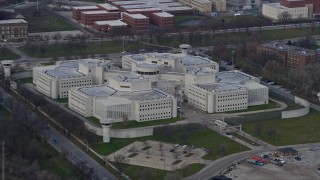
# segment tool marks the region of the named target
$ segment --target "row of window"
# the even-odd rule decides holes
[[[144,108],[140,108],[140,112],[141,111],[153,110],[158,109],[171,108],[171,106],[158,106],[158,107]]]
[[[172,113],[170,112],[162,112],[164,113],[160,113],[150,114],[140,115],[140,117],[147,117],[154,116],[165,115],[169,115]]]
[[[77,87],[89,86],[92,84],[90,83],[85,83],[83,84],[76,84],[61,86],[61,88]]]
[[[165,105],[169,105],[172,103],[168,102],[162,102],[162,103],[148,104],[144,104],[140,105],[140,109],[142,107],[149,107],[156,106]]]
[[[231,111],[234,110],[246,109],[248,107],[246,106],[241,106],[237,107],[233,107],[229,108],[217,109],[217,112]]]
[[[64,85],[67,84],[65,85],[72,84],[84,83],[88,83],[92,81],[91,79],[87,80],[89,79],[85,80],[80,80],[68,82],[61,82],[62,85]]]
[[[159,71],[151,72],[147,72],[137,71],[135,72],[141,75],[155,75],[159,74]]]
[[[166,115],[166,116],[152,117],[144,118],[140,118],[140,121],[151,120],[165,119],[171,118],[171,115]]]
[[[235,103],[237,104],[232,104],[222,105],[218,106],[218,108],[223,107],[231,107],[236,106],[245,105],[248,103]]]

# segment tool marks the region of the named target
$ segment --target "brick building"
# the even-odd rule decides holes
[[[127,9],[126,12],[130,14],[141,14],[147,17],[151,18],[151,16],[155,13],[162,12],[162,10],[158,8],[147,8],[143,9]]]
[[[141,14],[134,14],[122,13],[122,21],[129,25],[131,27],[136,30],[148,30],[149,28],[149,18]]]
[[[101,21],[112,20],[116,20],[120,19],[120,13],[118,12],[108,12],[104,10],[100,10],[98,11],[89,11],[81,12],[81,23],[85,25],[93,25],[95,21]]]
[[[154,13],[151,17],[152,24],[153,23],[157,25],[157,26],[164,27],[173,27],[174,23],[174,15],[170,14],[166,12],[161,12],[159,13]]]
[[[100,9],[96,6],[80,6],[78,7],[73,7],[72,10],[73,19],[78,20],[76,21],[80,21],[81,19],[81,12],[86,11],[96,11]]]
[[[21,19],[11,19],[9,20],[0,20],[0,41],[21,42],[19,41],[22,41],[27,40],[28,36],[28,24],[25,20]]]
[[[104,32],[110,32],[115,30],[119,30],[119,31],[124,29],[127,28],[127,24],[123,22],[120,20],[111,20],[109,21],[98,21],[94,22],[93,26],[96,30]]]
[[[269,59],[272,60],[278,60],[279,64],[287,68],[302,68],[306,65],[313,62],[319,62],[318,57],[319,57],[316,51],[295,46],[287,45],[283,43],[267,43],[257,47],[257,52],[265,56]]]
[[[105,10],[109,12],[119,12],[119,9],[116,7],[110,4],[106,3],[102,4],[97,4],[97,7],[102,10]]]
[[[293,0],[295,1],[289,0],[280,0],[280,4],[283,6],[290,8],[303,7],[309,4],[313,4],[313,14],[320,14],[320,1],[318,0]]]

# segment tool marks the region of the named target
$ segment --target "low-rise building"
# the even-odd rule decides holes
[[[0,41],[4,41],[19,42],[24,41],[28,39],[28,24],[25,20],[21,19],[12,19],[8,20],[0,20]]]
[[[153,13],[153,15],[151,17],[152,22],[158,26],[163,27],[173,27],[174,23],[174,15],[170,14],[166,12],[162,12],[158,13]]]
[[[310,8],[310,6],[308,5],[300,7],[294,7],[290,8],[290,7],[283,6],[279,3],[269,3],[267,4],[263,4],[262,9],[262,15],[274,21],[278,21],[282,19],[281,17],[282,13],[287,12],[289,16],[288,18],[291,19],[305,19],[312,18],[312,14]]]
[[[211,14],[212,10],[212,2],[208,0],[179,0],[180,3],[187,5],[198,11],[202,13],[209,14]]]
[[[76,21],[80,21],[81,19],[81,12],[86,11],[95,11],[100,10],[99,7],[95,6],[79,6],[77,7],[73,7],[72,10],[72,15],[73,19],[78,20]]]
[[[310,63],[319,62],[319,57],[317,52],[313,50],[303,48],[296,46],[288,45],[284,43],[268,43],[264,44],[261,44],[263,45],[257,47],[257,51],[258,53],[263,55],[271,60],[277,60],[280,65],[287,68],[302,68],[306,65]]]
[[[129,25],[131,27],[136,30],[148,30],[149,26],[149,18],[141,14],[134,14],[122,13],[122,21]]]
[[[110,12],[119,12],[119,9],[116,7],[110,4],[106,3],[102,4],[97,4],[97,7],[102,10],[104,10]]]
[[[127,28],[127,24],[123,22],[120,20],[112,20],[108,21],[98,21],[94,22],[93,27],[94,28],[99,31],[106,32],[117,31],[121,31],[126,28]]]
[[[226,7],[227,1],[225,0],[211,0],[212,2],[212,9],[217,12],[224,12],[226,11]]]
[[[93,22],[99,21],[116,20],[120,19],[120,13],[118,12],[108,12],[104,10],[100,10],[98,11],[85,11],[81,12],[81,23],[85,25],[92,25],[95,23]]]

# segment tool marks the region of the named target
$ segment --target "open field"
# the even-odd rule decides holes
[[[108,41],[104,42],[96,42],[84,43],[82,47],[76,46],[71,46],[67,44],[62,44],[44,45],[44,46],[46,50],[45,52],[40,52],[31,50],[31,49],[26,47],[22,47],[21,50],[31,56],[36,57],[42,58],[51,57],[58,57],[79,56],[84,55],[101,54],[118,53],[122,52],[123,46],[122,41]],[[138,50],[142,48],[149,48],[145,45],[137,42],[128,41],[124,43],[125,51],[127,51],[128,52]]]
[[[157,120],[142,122],[138,122],[134,120],[129,121],[125,122],[119,122],[113,123],[111,128],[114,129],[125,129],[134,128],[143,127],[159,125],[164,124],[174,123],[181,120],[185,119],[186,118],[181,118],[181,119],[178,117],[174,118],[166,119]]]
[[[212,160],[234,153],[243,151],[248,149],[242,145],[207,128],[193,125],[189,126],[183,125],[185,126],[173,126],[168,129],[159,130],[167,134],[167,135],[154,132],[154,136],[150,136],[138,138],[122,139],[115,138],[111,138],[110,143],[105,143],[95,144],[91,147],[98,153],[102,155],[108,155],[128,145],[135,141],[139,141],[152,140],[177,144],[195,145],[197,147],[203,147],[210,151],[202,158]],[[168,136],[171,131],[173,135]]]
[[[39,9],[40,13],[39,14],[35,13],[36,11],[36,6],[24,9],[18,9],[17,12],[23,15],[28,23],[28,27],[29,33],[42,32],[62,31],[71,30],[75,30],[75,28],[67,23],[65,21],[50,14],[50,12],[43,7],[41,5]]]
[[[10,50],[6,48],[2,47],[0,49],[0,61],[5,60],[15,60],[20,58],[21,57]]]
[[[274,145],[282,145],[299,144],[315,142],[320,142],[320,112],[310,108],[310,113],[307,115],[302,117],[285,119],[274,119],[262,121],[243,123],[243,130],[248,133],[262,140]]]

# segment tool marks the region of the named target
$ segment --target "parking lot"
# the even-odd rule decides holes
[[[126,157],[126,163],[134,165],[142,166],[159,169],[173,171],[177,169],[180,169],[190,164],[197,163],[206,163],[202,158],[206,153],[204,149],[196,147],[192,148],[192,145],[186,146],[188,145],[177,145],[173,144],[154,141],[148,141],[146,142],[135,142],[127,146],[112,154],[107,157],[109,160],[114,161],[117,159],[117,155],[122,155]]]
[[[310,148],[295,148],[298,150],[301,157],[301,161],[299,161],[294,158],[282,158],[287,162],[282,166],[278,166],[274,164],[269,163],[264,165],[265,166],[260,166],[249,163],[246,161],[241,162],[241,164],[238,164],[233,167],[233,170],[229,171],[226,175],[228,175],[234,179],[239,180],[253,179],[258,180],[271,180],[269,179],[286,180],[288,179],[293,180],[315,180],[320,179],[320,170],[317,169],[320,168],[320,150],[314,150],[310,151]]]

